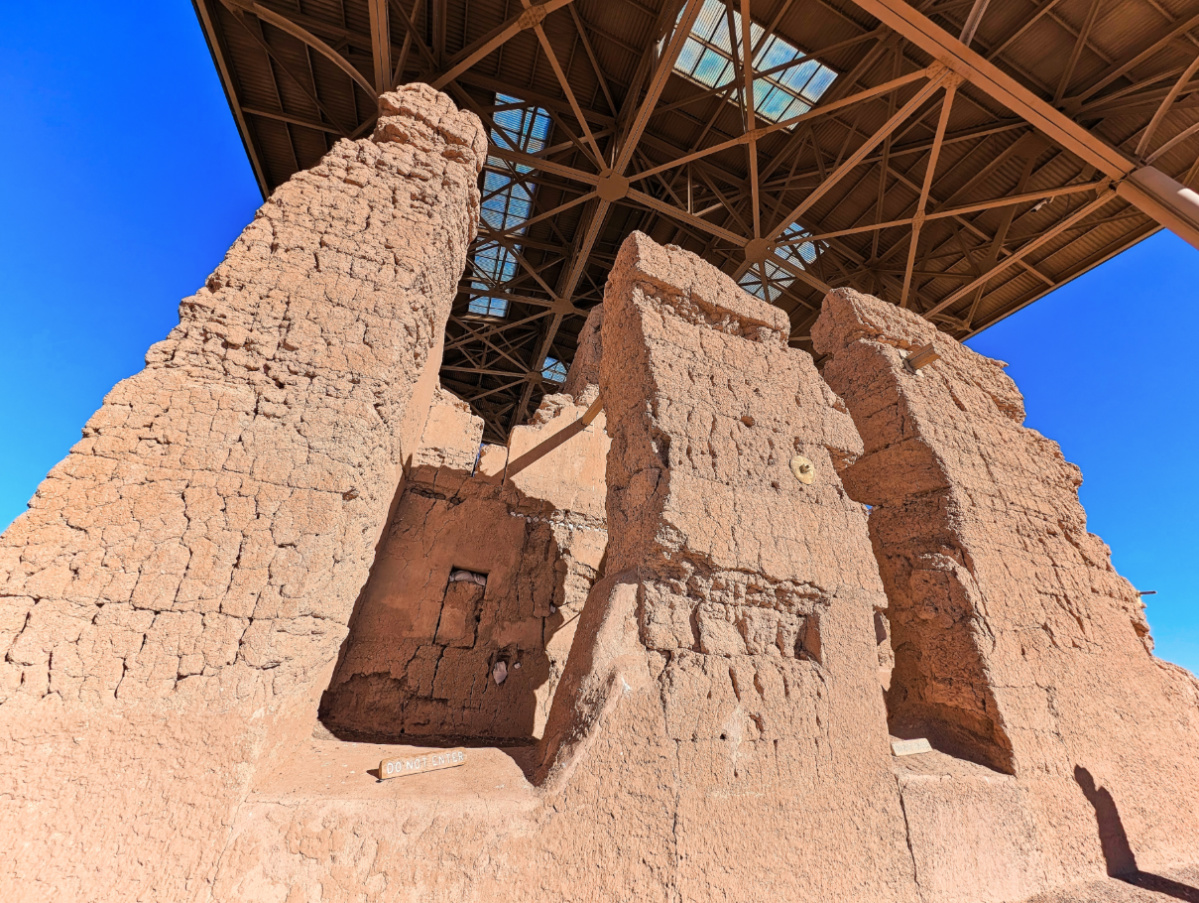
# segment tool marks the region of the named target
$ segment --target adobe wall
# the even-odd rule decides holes
[[[0,544],[0,780],[3,899],[316,900],[865,900],[998,903],[1099,875],[1121,856],[1145,869],[1195,859],[1199,683],[1152,657],[1140,602],[1084,525],[1076,473],[1053,444],[1024,427],[1020,396],[998,366],[949,340],[916,316],[851,292],[833,292],[813,333],[836,396],[805,352],[787,347],[787,317],[693,255],[634,233],[623,245],[565,384],[505,446],[481,446],[479,420],[436,384],[442,333],[476,222],[485,139],[480,122],[425,85],[391,92],[372,138],[346,142],[275,192],[139,374],[118,386]],[[467,767],[378,784],[364,772],[411,740],[497,744],[470,750]],[[937,752],[892,757],[887,732],[932,738]],[[917,375],[904,369],[903,353],[933,342],[943,357]],[[582,416],[600,396],[605,411],[588,426]]]
[[[884,596],[868,541],[864,509],[845,495],[837,470],[861,451],[846,410],[820,379],[808,353],[787,347],[787,318],[693,255],[633,233],[620,250],[605,291],[600,380],[613,445],[608,464],[609,547],[605,575],[590,594],[546,731],[544,780],[589,861],[605,861],[607,874],[585,873],[599,898],[763,899],[916,899],[888,742],[871,617]],[[812,482],[801,482],[792,466],[797,455],[811,467]],[[589,812],[587,826],[572,820]]]
[[[266,202],[201,290],[180,305],[180,324],[148,353],[146,369],[116,386],[84,429],[84,437],[42,483],[28,510],[0,537],[0,697],[0,794],[13,803],[0,808],[0,834],[10,852],[0,870],[4,899],[207,899],[219,856],[264,744],[290,703],[327,679],[407,462],[416,447],[436,382],[443,331],[479,213],[478,177],[488,147],[482,123],[427,86],[414,84],[383,96],[376,130],[369,139],[340,141],[315,168],[296,175]]]
[[[888,597],[895,661],[887,703],[894,732],[928,737],[943,752],[940,781],[900,776],[918,872],[935,899],[1017,899],[1036,890],[1135,866],[1147,871],[1194,860],[1199,838],[1199,685],[1191,675],[1153,657],[1142,605],[1134,589],[1112,569],[1108,548],[1088,530],[1077,492],[1082,477],[1054,443],[1024,425],[1023,400],[1001,364],[967,349],[910,312],[845,289],[829,294],[812,334],[817,349],[830,355],[823,374],[849,407],[864,442],[865,454],[843,474],[849,495],[871,506],[870,531]],[[973,883],[972,849],[987,849],[992,871],[1025,878],[1006,887],[981,879]],[[1022,837],[1020,849],[961,843],[966,823],[986,826],[986,837]],[[932,343],[940,359],[914,372],[903,363],[912,350]],[[971,768],[970,758],[998,770]]]
[[[508,447],[488,446],[479,454],[483,423],[465,404],[444,391],[431,411],[424,440],[388,528],[321,711],[323,724],[339,737],[402,741],[511,745],[540,737],[579,615],[606,548],[604,463],[609,444],[602,415],[577,434],[572,429],[587,408],[566,395],[547,395],[530,425],[515,428]],[[507,476],[510,463],[542,448],[567,428],[571,438]],[[583,383],[578,391],[594,396],[596,386]],[[485,576],[481,586],[461,571]]]
[[[600,334],[599,380],[612,443],[607,462],[606,518],[611,534],[604,571],[590,592],[552,705],[532,783],[497,750],[470,750],[467,766],[416,779],[304,789],[298,780],[262,783],[240,810],[215,883],[217,899],[278,896],[319,885],[323,900],[738,900],[919,899],[888,742],[872,618],[886,604],[869,546],[864,508],[846,497],[836,471],[861,451],[851,420],[803,352],[787,348],[784,315],[746,295],[728,278],[681,249],[661,248],[637,233],[625,242],[609,279]],[[800,482],[790,466],[798,453],[812,464],[812,482]],[[523,457],[515,437],[508,472]],[[327,766],[327,745],[311,761]]]

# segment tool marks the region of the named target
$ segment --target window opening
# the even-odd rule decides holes
[[[509,240],[525,233],[524,223],[531,215],[534,187],[523,178],[533,171],[533,166],[508,162],[495,155],[489,155],[485,169],[481,216],[492,232],[501,233]],[[467,306],[470,314],[501,319],[507,316],[510,301],[500,295],[504,286],[517,274],[520,245],[515,243],[504,244],[494,238],[485,238],[475,246],[472,258],[472,279],[469,290],[473,296]],[[497,111],[493,118],[490,140],[497,147],[535,155],[547,146],[551,124],[548,112],[513,96],[496,93]]]

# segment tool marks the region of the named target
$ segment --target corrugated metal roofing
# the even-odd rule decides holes
[[[492,122],[497,92],[545,109],[551,123],[538,168],[528,175],[532,223],[512,224],[522,261],[504,286],[486,290],[508,306],[501,322],[470,316],[469,302],[483,294],[468,269],[448,332],[442,379],[486,417],[489,438],[498,439],[533,410],[542,391],[555,389],[547,360],[570,362],[585,312],[601,299],[608,269],[623,238],[634,228],[694,251],[750,285],[765,267],[772,300],[791,315],[795,343],[804,346],[824,285],[852,285],[898,302],[904,283],[914,215],[929,162],[944,94],[936,91],[887,137],[875,133],[923,87],[922,79],[756,137],[758,183],[753,191],[738,85],[722,90],[670,71],[625,172],[634,191],[610,205],[593,196],[595,177],[616,158],[654,74],[664,38],[684,7],[681,0],[574,0],[476,60],[445,87],[456,102]],[[912,274],[911,305],[962,338],[1021,307],[1157,229],[1156,223],[1115,197],[1067,229],[1060,225],[1095,199],[1100,173],[1032,128],[968,82],[957,90],[933,179]],[[1130,159],[1169,89],[1199,53],[1199,0],[1006,0],[988,4],[971,47]],[[255,8],[282,15],[329,46],[371,83],[374,79],[369,0],[256,0],[195,0],[265,190],[317,161],[338,137],[369,131],[375,100],[320,51],[255,14]],[[850,0],[752,0],[753,31],[810,54],[837,76],[815,104],[815,113],[926,67],[930,55],[884,28]],[[434,81],[468,50],[526,9],[518,0],[386,0],[393,67],[407,45],[400,81]],[[1199,132],[1199,79],[1191,79],[1179,91],[1143,152],[1168,174],[1185,181],[1196,178]],[[793,256],[776,247],[763,262],[747,261],[742,245],[756,234],[784,227],[798,208],[797,234],[812,236],[818,253]],[[961,33],[970,2],[923,2],[922,11],[954,37]],[[733,48],[719,33],[722,4],[709,0],[707,38]],[[853,170],[831,183],[838,166],[868,141],[872,146]],[[588,140],[572,107],[572,94],[593,137]],[[750,126],[768,127],[772,117],[759,115]]]

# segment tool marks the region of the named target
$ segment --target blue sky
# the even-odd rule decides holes
[[[190,3],[148,4],[0,4],[0,116],[8,137],[0,145],[0,432],[0,529],[20,513],[45,472],[63,457],[112,384],[142,368],[144,351],[177,323],[177,302],[200,286],[261,201]],[[1199,499],[1199,370],[1191,328],[1199,289],[1199,253],[1169,234],[1161,233],[983,333],[971,343],[980,352],[1004,359],[1026,397],[1029,424],[1059,442],[1086,477],[1081,493],[1093,529],[1113,547],[1115,566],[1148,596],[1149,617],[1161,656],[1199,672],[1199,556],[1195,513]]]

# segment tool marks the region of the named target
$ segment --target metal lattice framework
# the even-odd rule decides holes
[[[824,291],[849,285],[912,308],[958,337],[966,338],[1166,225],[1199,246],[1199,228],[1186,191],[1199,174],[1199,0],[801,0],[429,0],[194,0],[263,194],[301,168],[314,164],[339,138],[364,136],[374,124],[377,94],[400,82],[428,81],[483,118],[494,143],[484,179],[485,215],[447,333],[441,380],[486,419],[488,439],[501,440],[559,380],[587,311],[601,300],[606,275],[622,239],[634,228],[698,253],[789,313],[794,344],[805,347]],[[514,111],[548,126],[532,145],[514,133]],[[831,83],[781,96],[804,66]],[[704,47],[720,61],[695,61]]]

